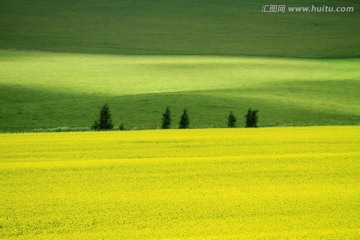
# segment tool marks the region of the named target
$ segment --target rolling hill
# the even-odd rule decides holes
[[[261,13],[262,6],[269,3],[258,0],[156,0],[152,1],[142,0],[78,0],[39,0],[33,1],[21,0],[2,1],[0,12],[0,48],[5,49],[35,50],[65,52],[141,55],[148,54],[177,55],[241,55],[303,57],[360,57],[359,15],[356,11],[360,6],[359,1],[339,0],[335,2],[306,0],[276,1],[272,4],[291,6],[348,6],[356,8],[354,13]]]
[[[123,1],[74,1],[40,0],[34,1],[16,0],[1,3],[0,16],[0,131],[28,131],[40,128],[73,127],[89,127],[96,118],[100,107],[109,102],[116,127],[123,122],[128,129],[141,129],[156,128],[160,126],[161,114],[167,105],[172,108],[175,129],[182,109],[188,108],[191,120],[191,127],[225,127],[227,114],[233,110],[238,118],[238,126],[243,126],[243,116],[249,107],[260,109],[260,126],[299,125],[358,125],[360,121],[359,103],[360,78],[358,13],[261,13],[262,1],[171,1],[159,0],[150,2],[145,0]],[[306,6],[314,4],[313,1],[287,1],[287,6]],[[334,6],[360,6],[357,1],[338,1]],[[330,4],[325,1],[317,1],[316,5]]]

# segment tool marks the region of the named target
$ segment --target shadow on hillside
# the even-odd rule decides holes
[[[226,118],[229,112],[233,110],[238,119],[238,126],[243,128],[243,119],[248,107],[252,107],[260,110],[259,126],[276,126],[291,125],[295,126],[312,125],[360,125],[359,104],[360,97],[356,89],[360,89],[360,83],[356,81],[325,81],[321,82],[303,82],[275,83],[252,88],[221,90],[132,95],[128,96],[109,96],[69,93],[65,93],[54,90],[21,87],[13,85],[0,85],[0,92],[5,93],[0,95],[0,131],[29,131],[38,128],[73,127],[89,127],[97,117],[101,106],[105,103],[109,103],[116,128],[123,122],[128,129],[155,129],[160,127],[162,113],[166,106],[170,106],[173,114],[173,122],[172,127],[176,128],[180,114],[184,108],[188,108],[190,119],[190,127],[195,128],[218,127],[226,127]]]

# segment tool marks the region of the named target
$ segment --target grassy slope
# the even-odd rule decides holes
[[[190,109],[192,127],[225,126],[227,113],[233,109],[242,123],[242,116],[248,107],[260,108],[261,125],[359,124],[359,63],[358,59],[330,60],[304,60],[263,58],[263,56],[322,57],[358,57],[360,33],[357,29],[359,18],[357,13],[261,14],[260,10],[263,3],[259,1],[217,1],[213,0],[151,1],[140,0],[126,1],[75,1],[15,0],[1,3],[0,14],[0,49],[16,49],[84,53],[98,53],[94,55],[60,54],[14,51],[0,51],[0,131],[17,131],[64,126],[79,127],[88,126],[96,118],[98,107],[106,102],[110,103],[116,124],[123,122],[129,127],[148,128],[158,127],[163,109],[168,105],[173,108],[175,122],[184,106]],[[202,55],[256,55],[260,58],[188,57],[158,56],[175,54]],[[314,3],[306,0],[293,0],[284,4],[295,6],[307,6]],[[337,1],[334,6],[354,6],[358,9],[359,1]],[[100,53],[130,55],[140,56],[101,55]],[[330,4],[326,1],[318,1],[316,5]]]
[[[183,108],[188,108],[190,114],[192,127],[225,127],[228,114],[232,109],[239,118],[239,126],[243,126],[243,116],[248,107],[260,108],[260,122],[261,126],[274,125],[360,124],[359,104],[360,100],[359,60],[314,60],[230,57],[189,57],[131,56],[43,53],[34,52],[0,51],[0,82],[3,93],[0,97],[0,121],[2,130],[31,130],[35,128],[47,128],[63,126],[76,127],[90,126],[98,114],[98,107],[109,102],[116,126],[123,122],[130,128],[156,128],[160,126],[161,114],[166,106],[170,106],[174,114],[174,128]]]
[[[70,52],[131,54],[174,54],[235,55],[283,56],[302,57],[360,57],[360,51],[359,42],[360,34],[358,30],[359,20],[358,12],[352,13],[305,13],[261,14],[262,4],[270,4],[259,0],[196,0],[158,0],[154,1],[142,0],[108,0],[104,1],[94,0],[81,0],[77,1],[69,0],[38,0],[34,1],[22,0],[2,1],[0,11],[0,48]],[[271,4],[287,4],[287,6],[321,6],[325,5],[334,6],[353,6],[356,10],[360,8],[359,1],[338,0],[337,2],[304,0],[289,0]]]
[[[360,235],[359,223],[360,205],[359,201],[360,187],[359,151],[360,127],[308,127],[302,128],[224,129],[114,132],[100,133],[16,134],[0,134],[0,239],[205,239],[358,239]]]

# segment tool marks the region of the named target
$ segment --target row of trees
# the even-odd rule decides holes
[[[170,108],[168,106],[165,110],[164,114],[163,112],[162,125],[162,129],[169,129],[171,126],[172,119],[171,114]],[[180,129],[184,129],[189,128],[190,122],[188,114],[186,109],[184,109],[183,113],[181,116],[178,127]]]
[[[99,119],[94,122],[91,129],[96,130],[110,130],[114,128],[110,111],[108,104],[105,104],[102,108],[100,112]],[[249,108],[245,117],[245,127],[252,128],[256,128],[258,120],[258,110],[254,110]],[[169,107],[167,107],[162,115],[162,122],[161,129],[170,129],[172,121],[171,111]],[[187,111],[185,108],[179,120],[178,129],[184,129],[189,128],[190,122],[189,116]],[[230,128],[236,127],[237,118],[232,111],[231,111],[228,117],[228,122],[227,126]],[[125,130],[124,124],[121,124],[119,128],[121,130]]]

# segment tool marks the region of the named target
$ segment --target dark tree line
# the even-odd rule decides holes
[[[258,120],[258,110],[253,110],[250,108],[249,108],[246,115],[245,116],[245,127],[248,128],[255,128],[259,126],[257,126]],[[231,111],[228,117],[228,126],[229,128],[233,128],[236,127],[236,123],[237,119],[235,116],[232,111]]]
[[[172,119],[171,116],[171,112],[169,107],[168,106],[165,110],[164,114],[163,112],[162,125],[162,129],[169,129],[171,126]],[[184,129],[189,128],[190,121],[189,118],[188,114],[186,109],[185,108],[179,122],[179,129]]]
[[[110,111],[108,104],[104,104],[102,108],[99,115],[99,119],[94,122],[91,129],[101,131],[110,130],[114,128]],[[245,127],[250,128],[256,128],[258,120],[258,110],[253,109],[249,108],[245,117],[246,123]],[[162,122],[161,129],[170,129],[172,121],[171,112],[169,107],[166,107],[165,111],[162,115]],[[190,123],[190,119],[188,113],[186,109],[184,109],[179,121],[178,128],[181,129],[185,129],[189,128]],[[235,128],[236,126],[237,119],[233,112],[231,111],[227,119],[228,121],[227,126],[230,128]],[[126,130],[123,122],[118,129],[122,130]]]

